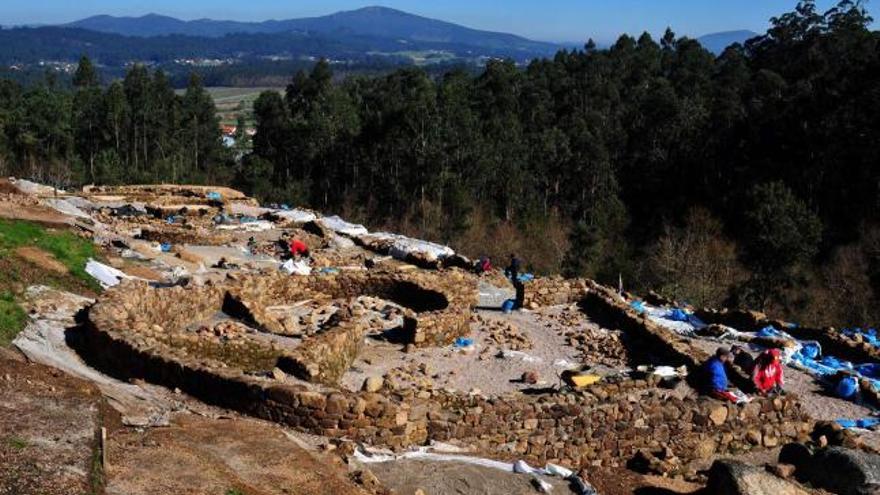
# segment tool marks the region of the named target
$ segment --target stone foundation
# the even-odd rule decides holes
[[[328,327],[292,351],[254,338],[234,324],[212,332],[192,332],[192,321],[209,318],[232,297],[244,304],[291,301],[300,296],[338,298],[366,293],[410,303],[421,327],[426,316],[436,325],[436,333],[424,331],[424,342],[440,342],[457,333],[458,313],[470,310],[466,303],[476,292],[458,277],[435,278],[382,272],[309,277],[235,276],[225,285],[196,288],[153,289],[143,284],[127,282],[103,294],[89,312],[87,324],[77,332],[76,346],[87,361],[123,379],[137,378],[181,389],[208,402],[281,423],[309,433],[399,449],[435,440],[456,443],[493,458],[524,459],[538,465],[551,461],[575,469],[596,465],[619,466],[656,450],[666,453],[653,469],[666,473],[688,472],[690,462],[715,454],[738,453],[803,438],[812,428],[794,397],[762,399],[741,407],[702,398],[683,398],[672,391],[657,388],[657,378],[598,384],[579,392],[549,392],[535,396],[519,394],[492,398],[448,391],[382,390],[378,393],[352,392],[322,385],[334,383],[356,355],[363,338],[355,306],[345,307],[327,323]],[[611,290],[586,281],[576,283],[574,291],[589,287],[581,301],[588,312],[609,320],[673,362],[664,364],[694,364],[704,357],[675,336],[643,319]],[[316,383],[301,382],[269,373],[275,366]],[[418,292],[408,283],[443,296],[408,300]],[[250,310],[256,319],[267,317],[256,305]]]

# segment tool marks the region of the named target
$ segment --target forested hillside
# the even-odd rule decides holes
[[[435,78],[414,67],[379,77],[353,77],[337,83],[326,62],[294,76],[285,95],[265,92],[255,104],[257,127],[252,153],[237,163],[221,148],[209,98],[195,78],[185,96],[175,96],[163,76],[135,67],[123,81],[101,88],[84,63],[77,75],[76,92],[59,91],[49,83],[25,90],[9,82],[0,87],[0,171],[55,182],[207,181],[228,183],[269,200],[307,205],[358,220],[449,243],[472,255],[520,253],[534,270],[588,276],[642,290],[649,288],[698,304],[749,306],[809,322],[860,325],[876,323],[880,280],[880,40],[860,4],[845,0],[829,12],[818,13],[813,1],[803,1],[794,12],[774,18],[767,34],[714,56],[694,41],[668,33],[660,40],[624,36],[605,51],[588,42],[583,50],[559,52],[552,60],[536,60],[524,70],[507,61],[492,61],[481,74],[453,71]]]

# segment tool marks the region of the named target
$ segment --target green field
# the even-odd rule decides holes
[[[246,88],[230,87],[208,87],[206,89],[211,95],[217,108],[217,113],[220,118],[222,124],[236,124],[239,115],[244,115],[247,123],[253,126],[253,105],[255,101],[263,91],[274,90],[283,93],[285,88],[265,87]],[[178,93],[181,94],[186,90],[179,90]]]

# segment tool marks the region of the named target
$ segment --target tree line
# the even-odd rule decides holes
[[[213,101],[196,74],[192,76],[184,94],[176,94],[163,71],[151,72],[142,65],[131,66],[124,78],[102,86],[95,68],[87,57],[83,57],[72,79],[72,89],[62,87],[51,74],[41,83],[26,87],[6,79],[0,81],[0,173],[28,177],[55,185],[140,183],[161,181],[182,182],[229,182],[233,175],[231,158],[221,145],[219,123]]]
[[[220,146],[210,100],[195,78],[183,97],[164,90],[163,75],[132,67],[125,79],[105,88],[78,80],[74,93],[58,91],[45,84],[28,90],[0,85],[1,158],[7,171],[70,170],[70,182],[209,181],[234,185],[264,200],[306,205],[368,223],[448,243],[469,255],[519,253],[536,272],[592,277],[636,290],[655,289],[668,296],[698,304],[753,307],[813,323],[868,324],[877,320],[880,289],[880,150],[880,34],[869,30],[871,20],[860,2],[845,0],[825,13],[809,0],[773,20],[767,33],[714,57],[696,41],[666,32],[662,38],[621,36],[608,50],[591,43],[521,67],[508,60],[491,60],[479,74],[460,69],[437,75],[410,66],[379,76],[337,77],[325,61],[293,76],[285,92],[265,91],[253,105],[257,129],[251,154],[234,163]]]

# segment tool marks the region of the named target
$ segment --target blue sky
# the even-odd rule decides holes
[[[29,0],[0,0],[0,21],[3,25],[36,23],[47,24],[62,23],[97,14],[126,15],[140,15],[153,12],[185,19],[207,18],[252,21],[322,15],[372,5],[383,5],[476,28],[514,33],[536,39],[554,41],[583,41],[590,37],[603,41],[613,40],[622,32],[638,34],[644,31],[660,33],[669,25],[680,35],[696,36],[719,31],[746,29],[760,32],[766,29],[768,18],[793,9],[797,0],[366,0],[362,1],[344,0]],[[834,1],[819,0],[819,4],[823,9],[834,5]],[[870,9],[877,18],[880,7],[869,4]]]

